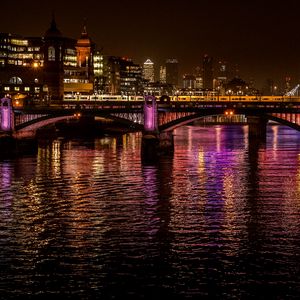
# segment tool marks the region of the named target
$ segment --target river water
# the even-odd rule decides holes
[[[37,154],[10,159],[0,160],[0,299],[35,299],[49,296],[73,299],[199,299],[299,299],[300,293],[300,133],[287,127],[269,124],[266,143],[248,143],[248,126],[188,126],[177,129],[174,133],[175,149],[173,157],[163,157],[154,164],[146,165],[141,164],[140,153],[141,135],[135,132],[118,138],[110,137],[86,140],[57,140],[39,147]]]

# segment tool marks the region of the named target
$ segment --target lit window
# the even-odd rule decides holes
[[[55,61],[55,48],[52,46],[51,45],[48,49],[48,60],[51,61]]]

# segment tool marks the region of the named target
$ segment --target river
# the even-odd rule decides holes
[[[123,136],[92,139],[55,140],[40,146],[36,154],[0,160],[0,299],[34,299],[48,296],[72,299],[260,299],[300,299],[300,133],[288,127],[270,124],[267,131],[266,143],[249,143],[247,126],[187,126],[176,129],[174,133],[175,150],[174,155],[161,157],[155,164],[142,165],[140,156],[141,134],[131,133]]]

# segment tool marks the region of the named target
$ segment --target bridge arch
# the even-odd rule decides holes
[[[210,112],[204,113],[206,112],[201,112],[203,113],[198,113],[191,115],[185,116],[178,119],[176,119],[165,124],[159,126],[159,131],[162,132],[168,132],[172,131],[177,128],[183,126],[192,122],[208,116],[214,116],[217,114],[213,114]]]
[[[280,117],[279,117],[272,115],[266,115],[267,119],[274,121],[281,124],[289,127],[294,129],[298,131],[300,131],[300,125],[291,121],[289,121]]]
[[[15,126],[15,137],[21,138],[30,137],[34,137],[37,130],[50,125],[55,124],[59,122],[64,121],[79,119],[82,117],[92,117],[96,122],[104,119],[109,120],[115,121],[127,128],[133,128],[136,130],[142,131],[144,126],[123,116],[114,115],[110,114],[104,114],[98,113],[85,115],[78,112],[76,113],[72,113],[58,116],[49,114],[40,116],[33,117],[31,120],[21,123]]]
[[[206,117],[211,116],[215,116],[220,115],[222,114],[202,113],[197,113],[197,114],[185,116],[174,120],[167,123],[159,126],[159,131],[162,132],[170,132],[177,128]],[[300,131],[300,124],[284,119],[284,118],[269,114],[267,114],[260,116],[267,120],[271,120],[294,129],[298,131]],[[248,116],[245,114],[239,114],[241,115]]]

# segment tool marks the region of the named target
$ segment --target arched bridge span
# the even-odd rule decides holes
[[[67,121],[79,119],[84,117],[87,118],[92,118],[96,121],[106,120],[110,120],[115,121],[127,128],[133,128],[142,131],[143,127],[142,123],[141,116],[134,114],[118,114],[105,114],[97,112],[92,113],[84,114],[77,112],[76,113],[70,112],[71,113],[61,115],[53,114],[34,114],[20,115],[16,116],[15,121],[15,135],[19,137],[25,137],[34,136],[37,130],[50,125],[55,124],[59,122]]]
[[[200,112],[202,113],[188,114],[184,115],[169,121],[170,122],[162,122],[159,126],[159,132],[170,132],[177,128],[198,120],[203,119],[207,117],[213,116],[217,116],[217,115],[221,116],[223,114],[213,114],[210,112]],[[285,114],[276,113],[272,114],[262,114],[257,116],[266,120],[266,121],[271,120],[294,129],[300,131],[300,114]],[[237,115],[233,115],[228,117],[229,121],[231,118]],[[243,115],[247,120],[247,114],[240,114]],[[228,124],[229,122],[223,123]]]

